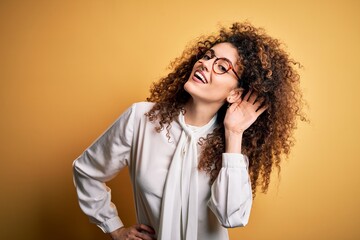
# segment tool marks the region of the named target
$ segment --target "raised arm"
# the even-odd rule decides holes
[[[243,132],[254,123],[258,116],[266,110],[266,107],[261,107],[262,101],[258,97],[256,93],[249,91],[244,98],[233,103],[228,109],[224,120],[225,132],[225,146],[226,152],[222,157],[222,167],[217,178],[213,184],[211,190],[211,197],[208,204],[221,223],[225,227],[233,227],[244,226],[248,223],[252,202],[252,191],[248,171],[248,161],[247,157],[241,154],[241,149]]]

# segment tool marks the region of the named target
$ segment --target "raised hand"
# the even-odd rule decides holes
[[[254,91],[250,91],[242,98],[235,102],[228,108],[224,121],[225,130],[235,133],[242,133],[253,124],[258,117],[267,109],[267,106],[263,106],[260,108],[264,99],[258,98],[258,94]]]
[[[111,238],[114,240],[154,240],[156,239],[154,235],[155,233],[154,229],[146,225],[142,224],[138,224],[132,226],[128,228],[123,227],[114,231],[110,233]]]
[[[253,91],[249,91],[245,96],[232,104],[227,110],[224,121],[225,133],[225,143],[226,147],[225,151],[229,153],[243,153],[241,148],[242,144],[242,138],[243,132],[253,124],[256,120],[267,108],[267,106],[262,106],[263,99],[259,98],[257,93]]]

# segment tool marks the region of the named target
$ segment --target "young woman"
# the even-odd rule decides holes
[[[281,47],[278,41],[268,36],[262,29],[258,29],[247,23],[235,23],[228,29],[222,28],[218,35],[200,38],[194,45],[189,47],[172,65],[173,71],[153,86],[147,102],[135,103],[93,144],[74,162],[74,177],[81,208],[100,228],[114,239],[159,239],[163,240],[198,239],[229,239],[226,228],[243,226],[248,223],[252,202],[257,186],[261,186],[261,191],[266,192],[273,167],[280,167],[281,156],[288,155],[293,142],[292,133],[296,126],[296,117],[304,118],[301,112],[302,101],[299,89],[299,76],[294,69],[295,63]],[[118,216],[115,206],[110,200],[110,191],[105,184],[127,165],[129,169],[133,188],[138,225],[125,227]]]

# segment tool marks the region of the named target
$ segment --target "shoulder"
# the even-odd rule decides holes
[[[126,112],[130,112],[129,113],[134,119],[135,120],[144,118],[146,113],[150,111],[155,104],[156,103],[148,102],[136,102],[131,105]]]
[[[132,105],[132,110],[135,114],[137,116],[141,116],[148,112],[152,109],[155,104],[156,103],[150,102],[137,102],[133,104]]]
[[[132,107],[138,111],[146,113],[146,112],[150,111],[155,104],[156,103],[150,102],[137,102],[133,104]]]
[[[145,113],[149,112],[155,104],[156,103],[146,102],[137,102],[135,103],[134,103],[130,106],[122,113],[118,119],[119,120],[126,121],[130,121],[130,122],[143,117],[144,115],[145,117]]]

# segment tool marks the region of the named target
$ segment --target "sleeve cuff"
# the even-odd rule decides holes
[[[248,159],[245,155],[238,153],[223,153],[222,156],[222,167],[229,168],[247,168],[248,166]]]
[[[112,218],[98,225],[98,226],[104,233],[108,233],[112,232],[117,229],[123,227],[124,225],[118,216],[113,218]]]

